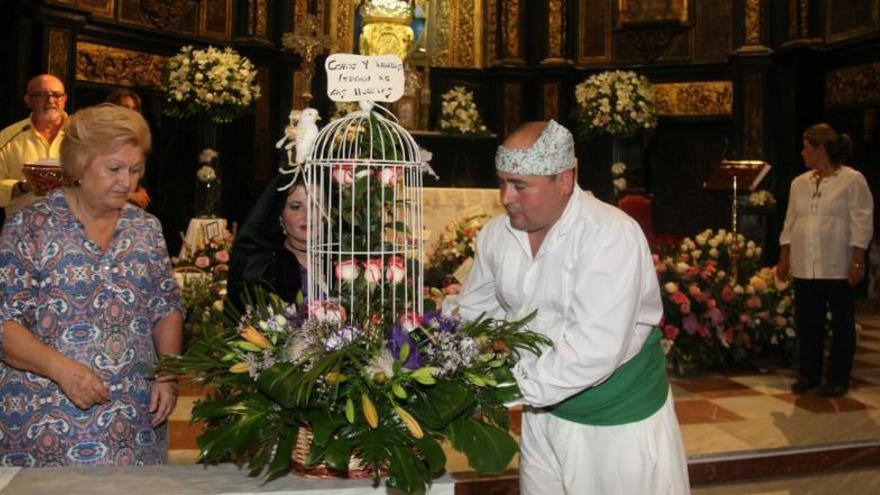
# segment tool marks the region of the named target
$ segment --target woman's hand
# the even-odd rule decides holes
[[[853,263],[849,265],[848,274],[848,281],[850,286],[855,286],[859,284],[863,279],[865,275],[865,265],[861,263]]]
[[[149,411],[153,414],[152,421],[152,425],[154,428],[165,422],[168,417],[176,405],[178,392],[177,387],[177,383],[175,378],[158,378],[152,387]]]
[[[776,276],[779,280],[784,281],[788,280],[790,268],[789,264],[789,260],[786,258],[781,258],[776,266]]]
[[[89,368],[81,363],[69,360],[61,368],[55,380],[68,399],[80,409],[85,410],[96,404],[105,403],[110,400],[110,391],[104,382]]]

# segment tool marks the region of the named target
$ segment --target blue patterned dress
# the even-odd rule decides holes
[[[43,200],[15,212],[8,220],[0,237],[0,321],[16,320],[43,342],[76,361],[89,366],[110,388],[111,401],[82,410],[75,406],[51,380],[0,363],[0,466],[44,466],[154,464],[167,462],[167,427],[153,428],[148,410],[156,357],[152,333],[154,325],[174,311],[183,312],[179,289],[175,281],[158,219],[129,204],[122,211],[107,251],[87,239],[83,225],[75,218],[61,190],[56,190]],[[0,353],[2,357],[2,329],[0,325]]]

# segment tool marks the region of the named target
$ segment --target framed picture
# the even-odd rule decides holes
[[[210,242],[221,235],[222,227],[219,221],[211,221],[204,224],[203,227],[204,238],[206,242]]]

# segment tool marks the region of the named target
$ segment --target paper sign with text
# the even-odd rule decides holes
[[[371,101],[394,102],[402,97],[404,90],[404,71],[403,64],[400,58],[394,55],[367,56],[348,54],[333,54],[326,59],[325,66],[328,81],[327,88],[327,94],[331,100],[348,102],[357,101]]]

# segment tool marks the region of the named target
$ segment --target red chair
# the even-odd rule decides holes
[[[653,231],[651,198],[646,194],[634,193],[630,193],[623,196],[618,203],[618,207],[637,221],[644,233],[649,245],[655,245],[655,237]]]

